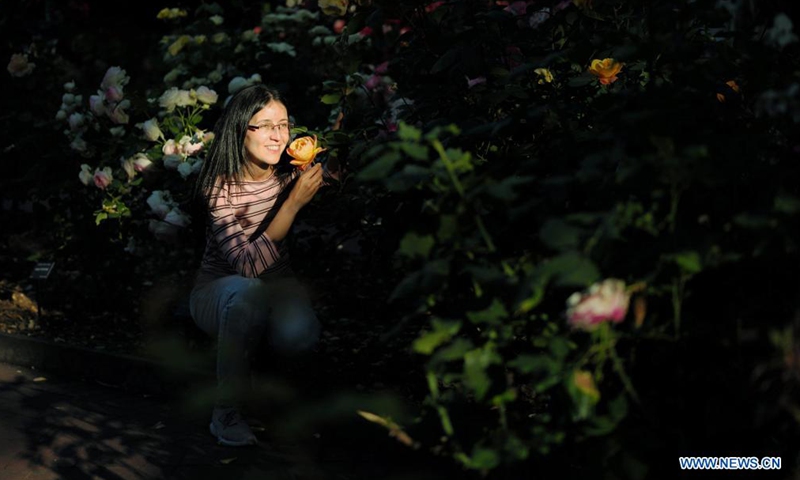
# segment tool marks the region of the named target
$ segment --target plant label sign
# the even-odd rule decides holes
[[[54,262],[38,262],[35,266],[32,273],[30,278],[34,280],[43,280],[47,279],[51,272],[54,266]]]

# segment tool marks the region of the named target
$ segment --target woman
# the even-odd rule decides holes
[[[307,295],[291,274],[288,255],[283,243],[300,209],[309,203],[323,182],[322,167],[318,164],[300,173],[280,159],[291,138],[288,111],[278,92],[263,85],[253,85],[238,91],[230,100],[215,128],[215,136],[198,178],[197,192],[207,219],[205,251],[190,299],[191,316],[199,327],[217,340],[217,368],[218,396],[212,415],[210,430],[222,445],[237,446],[254,444],[258,441],[240,414],[241,402],[250,380],[249,359],[263,337],[274,350],[285,352],[305,351],[313,346],[319,336],[319,325]]]

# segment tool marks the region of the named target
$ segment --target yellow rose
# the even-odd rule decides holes
[[[317,146],[317,138],[315,134],[313,137],[302,137],[293,141],[287,149],[287,153],[295,159],[289,162],[297,167],[301,170],[304,170],[308,168],[315,158],[317,154],[326,150]]]
[[[538,84],[549,83],[553,83],[554,77],[552,73],[549,69],[545,68],[538,68],[533,71],[542,78],[538,79]]]
[[[348,0],[319,0],[318,3],[319,8],[327,15],[338,16],[342,16],[346,14],[348,5]]]
[[[175,40],[168,48],[169,53],[173,56],[177,56],[180,51],[191,41],[191,37],[187,35],[182,35]]]
[[[621,70],[624,65],[612,58],[606,58],[602,60],[596,59],[592,61],[589,70],[593,75],[597,76],[600,83],[604,85],[607,85],[616,81],[617,79],[617,75]]]

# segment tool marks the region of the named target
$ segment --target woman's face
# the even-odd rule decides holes
[[[244,142],[244,148],[247,159],[253,167],[262,170],[267,170],[278,163],[282,153],[286,147],[290,137],[288,113],[286,107],[278,101],[272,101],[250,118]]]

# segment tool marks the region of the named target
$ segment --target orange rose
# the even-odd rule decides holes
[[[741,90],[737,83],[734,80],[730,80],[724,83],[730,90],[736,94],[741,94]],[[716,97],[720,103],[725,103],[727,99],[724,93],[716,93]],[[726,92],[727,94],[731,92]]]
[[[596,59],[592,61],[589,70],[593,75],[597,76],[600,83],[606,85],[613,83],[617,80],[617,74],[621,71],[623,64],[611,58],[606,58],[602,60]]]
[[[295,159],[289,162],[298,167],[301,171],[307,169],[311,164],[318,153],[327,150],[317,146],[317,138],[315,134],[313,137],[302,137],[293,141],[287,149],[287,153]]]

